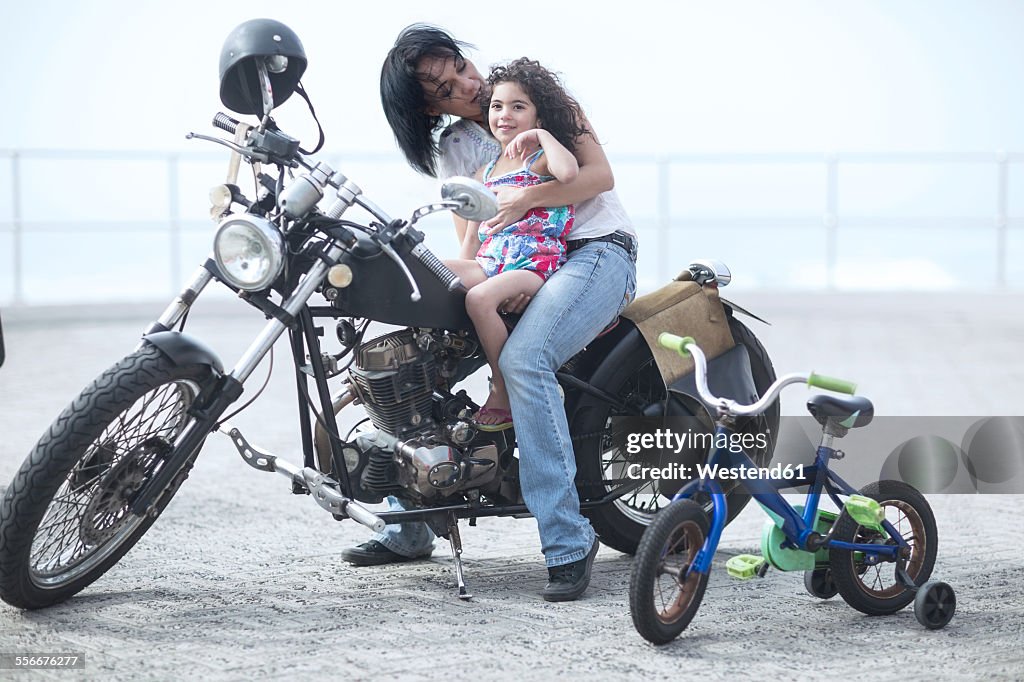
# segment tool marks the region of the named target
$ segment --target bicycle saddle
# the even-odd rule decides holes
[[[842,426],[849,428],[854,428],[864,426],[870,423],[873,417],[873,405],[869,399],[860,396],[846,397],[818,394],[809,399],[807,403],[807,408],[810,413],[820,424],[825,425],[829,419],[833,419]]]

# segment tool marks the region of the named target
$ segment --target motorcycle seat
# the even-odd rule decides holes
[[[854,428],[864,426],[870,423],[873,417],[873,405],[870,400],[862,396],[842,397],[823,394],[819,394],[810,398],[807,403],[807,408],[810,413],[820,424],[825,425],[828,420],[833,420],[846,428]]]

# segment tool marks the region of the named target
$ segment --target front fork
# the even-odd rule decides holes
[[[271,318],[236,363],[230,372],[220,378],[209,400],[195,410],[193,419],[177,439],[171,457],[144,485],[135,498],[130,508],[131,513],[141,516],[157,514],[157,499],[173,482],[208,435],[215,427],[219,418],[242,393],[244,383],[289,325],[279,317],[293,323],[326,275],[329,268],[343,253],[343,249],[332,240],[321,259],[316,260],[294,291],[281,305],[282,315]],[[146,333],[170,330],[180,322],[200,293],[214,276],[204,265],[198,269],[189,283],[182,292],[150,327]]]
[[[171,303],[157,320],[146,330],[145,334],[171,330],[178,324],[213,277],[212,273],[204,266],[200,266],[194,273],[191,280],[177,297]]]
[[[690,499],[696,494],[701,492],[710,494],[713,508],[711,515],[711,527],[708,535],[702,547],[687,570],[687,576],[694,571],[705,575],[710,572],[711,565],[724,529],[728,512],[726,496],[722,488],[716,481],[708,479],[698,479],[689,483],[674,496],[672,502],[682,499]]]

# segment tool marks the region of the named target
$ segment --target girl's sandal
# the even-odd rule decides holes
[[[474,422],[477,429],[487,432],[495,432],[508,429],[513,426],[512,415],[510,411],[502,408],[489,408],[485,407],[480,409],[474,417]],[[495,423],[480,423],[478,419],[484,416],[490,416],[498,418],[499,421]]]

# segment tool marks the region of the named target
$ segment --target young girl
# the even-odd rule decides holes
[[[476,223],[469,223],[458,260],[446,262],[467,287],[466,306],[488,359],[492,373],[492,391],[475,420],[483,427],[506,428],[512,423],[508,396],[497,360],[509,334],[497,311],[500,302],[519,295],[533,296],[549,276],[567,260],[565,236],[573,225],[575,209],[571,206],[530,209],[522,219],[493,234]],[[492,92],[484,107],[490,130],[501,146],[499,155],[475,175],[489,187],[527,187],[550,181],[571,183],[580,170],[574,153],[576,139],[587,132],[578,103],[564,91],[555,75],[534,61],[523,58],[494,69],[488,79]]]

